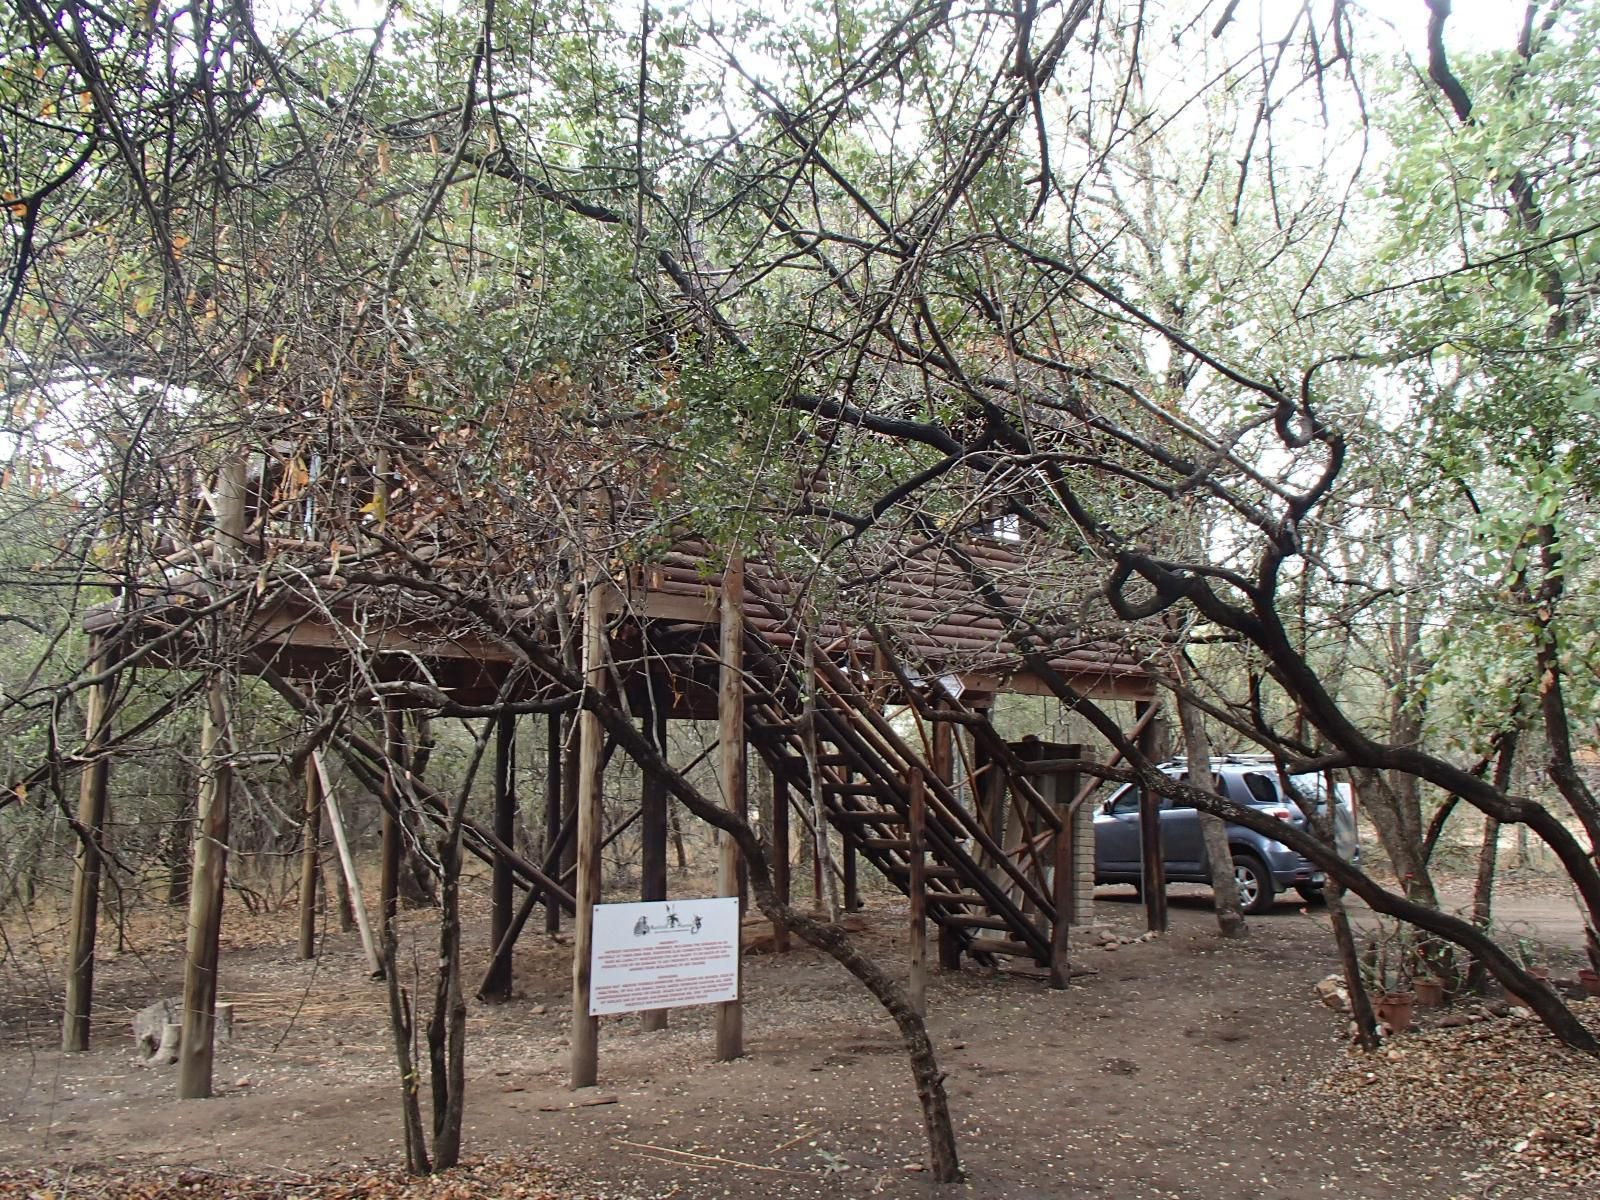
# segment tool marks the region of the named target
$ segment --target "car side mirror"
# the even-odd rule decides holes
[[[1115,802],[1115,797],[1105,799],[1101,806],[1101,811],[1107,815],[1111,815]]]

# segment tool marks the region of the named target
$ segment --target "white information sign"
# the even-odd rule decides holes
[[[739,903],[735,897],[595,905],[594,913],[589,1011],[592,1016],[732,1001],[738,997]]]

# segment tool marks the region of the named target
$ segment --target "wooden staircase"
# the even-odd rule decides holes
[[[995,954],[1028,957],[1045,966],[1050,962],[1054,908],[1046,881],[999,845],[981,819],[963,804],[946,780],[897,733],[876,702],[834,663],[819,659],[816,670],[817,757],[825,815],[867,861],[903,892],[910,893],[910,775],[919,767],[925,784],[926,913],[940,928],[944,956],[964,951],[986,961]],[[781,654],[759,635],[746,630],[745,668],[753,683],[747,691],[746,735],[781,784],[809,796],[811,787],[803,728],[805,672],[793,656]]]

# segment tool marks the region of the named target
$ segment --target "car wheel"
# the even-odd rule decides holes
[[[1258,914],[1268,911],[1273,907],[1275,896],[1272,879],[1263,862],[1252,853],[1239,852],[1234,855],[1234,875],[1242,911],[1248,914]]]
[[[1297,885],[1295,889],[1308,906],[1320,906],[1326,902],[1326,894],[1324,885],[1317,884]]]

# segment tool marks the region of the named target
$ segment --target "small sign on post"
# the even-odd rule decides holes
[[[733,897],[595,905],[594,911],[589,1012],[591,1016],[727,1002],[738,999],[739,900]]]

